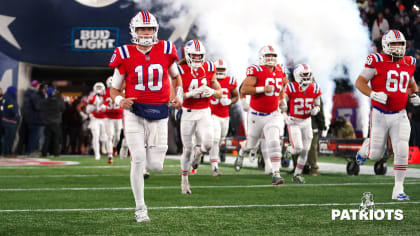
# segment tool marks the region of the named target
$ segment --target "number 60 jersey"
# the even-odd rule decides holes
[[[147,104],[164,104],[169,101],[170,91],[170,83],[168,73],[169,69],[174,62],[178,60],[176,49],[172,42],[160,40],[153,46],[149,52],[145,54],[139,51],[136,47],[136,45],[125,45],[115,48],[115,49],[109,64],[110,68],[118,68],[120,74],[125,74],[126,89],[125,87],[126,97],[135,97],[137,102]]]
[[[387,111],[399,111],[405,109],[408,97],[407,89],[412,81],[413,75],[416,68],[416,59],[409,56],[404,56],[399,62],[393,62],[391,57],[382,53],[375,53],[368,56],[364,67],[376,69],[376,74],[370,81],[372,90],[376,92],[385,92],[388,96],[386,104],[382,104],[371,99],[372,106],[375,106]]]

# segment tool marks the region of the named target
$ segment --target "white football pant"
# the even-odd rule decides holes
[[[95,117],[91,115],[90,118],[89,126],[87,127],[91,130],[92,136],[92,146],[94,151],[95,159],[99,160],[101,156],[100,149],[100,140],[102,141],[107,139],[107,135],[106,134],[104,120],[106,119],[95,118]]]
[[[307,160],[313,136],[311,122],[311,118],[303,119],[289,116],[288,121],[289,145],[287,149],[290,152],[294,155],[298,155],[297,163],[294,174],[301,174],[304,166]]]
[[[409,120],[405,109],[395,114],[385,114],[374,108],[371,111],[371,121],[370,138],[365,140],[359,152],[362,157],[368,157],[369,159],[377,161],[383,158],[388,136],[390,137],[394,154],[394,163],[395,181],[394,192],[401,193],[403,192],[403,185],[408,164],[409,140],[411,129]]]
[[[211,113],[209,108],[203,109],[189,109],[183,108],[181,120],[181,125],[180,129],[183,146],[183,152],[181,158],[181,168],[183,176],[186,176],[191,165],[193,153],[194,144],[193,140],[193,136],[195,136],[195,141],[197,145],[201,145],[201,152],[207,152],[212,148],[213,133]]]
[[[162,171],[167,150],[168,130],[168,118],[151,121],[138,116],[128,110],[124,110],[124,131],[127,144],[131,154],[131,166],[130,177],[131,185],[137,207],[144,205],[144,183],[143,174],[145,169],[152,171]]]
[[[229,117],[224,118],[216,116],[217,115],[212,115],[213,127],[214,134],[213,135],[213,143],[212,147],[210,151],[210,161],[213,169],[214,168],[218,168],[219,156],[220,147],[221,141],[225,139],[228,132],[229,126]]]
[[[263,149],[263,153],[268,153],[268,157],[271,161],[273,174],[275,172],[279,172],[282,153],[281,152],[282,147],[280,140],[284,133],[284,118],[282,114],[279,110],[264,116],[258,115],[259,113],[254,110],[251,107],[248,113],[247,124],[248,129],[247,134],[247,139],[244,146],[242,146],[239,154],[243,156],[251,150],[256,149],[260,138],[263,137],[265,141]]]
[[[120,133],[122,129],[122,119],[116,119],[106,118],[104,122],[105,122],[105,128],[107,135],[107,140],[106,145],[108,156],[112,155],[114,146],[115,147],[116,147],[119,141],[120,137]]]

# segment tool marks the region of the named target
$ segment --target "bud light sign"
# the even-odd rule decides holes
[[[72,29],[72,51],[112,51],[118,44],[119,29],[115,27],[76,27]]]

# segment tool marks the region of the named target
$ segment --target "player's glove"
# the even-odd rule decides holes
[[[186,96],[186,98],[197,97],[201,94],[201,90],[199,87],[198,89],[194,89],[190,91],[185,94]]]
[[[387,94],[386,94],[383,92],[376,92],[372,91],[370,95],[370,98],[380,103],[385,104],[386,104],[387,98]]]
[[[220,99],[220,103],[224,106],[229,106],[231,103],[231,99],[224,97],[223,97]]]
[[[314,106],[311,111],[311,116],[316,116],[320,111],[320,107],[318,106]]]
[[[279,107],[282,113],[283,113],[287,112],[288,106],[287,107],[287,102],[283,99],[281,100],[280,101]]]
[[[205,85],[201,86],[200,88],[202,91],[202,97],[205,97],[206,98],[211,96],[215,94],[215,90]]]
[[[105,112],[106,110],[106,105],[102,104],[99,108],[99,111]]]
[[[410,103],[411,103],[415,106],[419,106],[420,104],[420,97],[416,94],[412,94],[409,99]]]
[[[249,104],[247,103],[246,98],[241,98],[241,102],[243,110],[246,112],[248,112],[249,108]]]

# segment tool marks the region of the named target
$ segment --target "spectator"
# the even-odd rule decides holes
[[[383,13],[381,12],[380,11],[377,15],[377,17],[374,22],[372,26],[371,35],[372,41],[376,42],[381,40],[384,33],[389,30],[389,24],[386,18],[383,17]]]
[[[318,144],[319,136],[322,131],[326,129],[325,125],[325,121],[323,109],[322,100],[321,101],[321,106],[320,112],[316,115],[311,117],[313,136],[310,149],[308,153],[308,157],[307,164],[309,166],[310,170],[309,174],[313,176],[318,176],[319,174],[319,170],[318,172],[319,166],[317,165],[318,153]]]
[[[65,108],[64,100],[61,97],[60,93],[52,87],[47,88],[47,94],[48,98],[42,102],[42,112],[45,118],[45,123],[46,125],[44,135],[45,133],[45,141],[42,150],[42,156],[47,156],[48,153],[58,157],[60,153],[61,149],[62,130],[61,128],[62,118],[62,114]]]
[[[383,16],[385,20],[386,19],[387,20],[390,28],[394,28],[394,17],[390,9],[391,8],[385,8]]]
[[[16,134],[17,126],[20,118],[19,109],[17,102],[17,90],[15,86],[9,86],[4,96],[3,108],[3,112],[2,123],[4,128],[3,145],[2,149],[4,156],[8,156],[12,154],[12,149]]]
[[[331,126],[332,132],[333,135],[338,138],[346,138],[350,139],[352,138],[356,138],[355,132],[353,127],[352,124],[343,117],[341,116],[339,116],[333,123]]]
[[[26,129],[26,135],[20,137],[27,137],[26,147],[26,151],[25,153],[31,156],[34,156],[36,152],[39,152],[39,142],[41,138],[41,133],[45,124],[45,122],[41,112],[41,103],[45,97],[40,86],[38,81],[32,79],[31,83],[31,87],[26,90],[24,95],[24,99],[22,111],[23,119],[23,128],[21,129]]]

